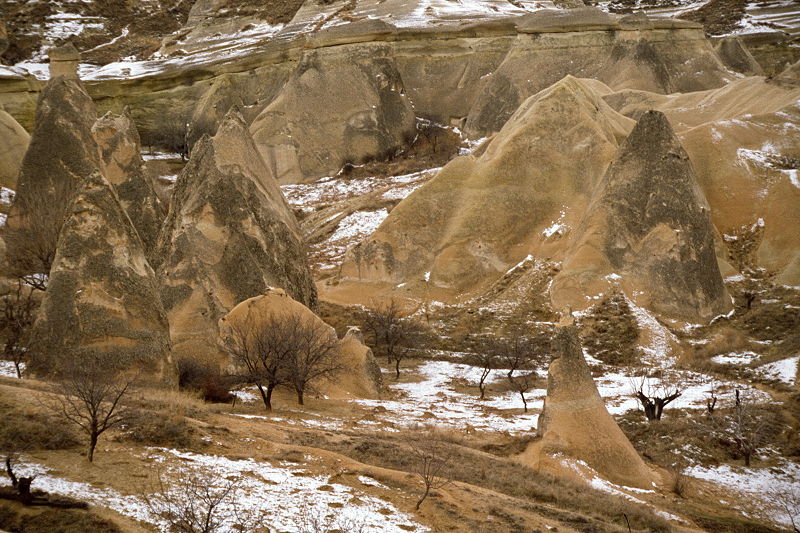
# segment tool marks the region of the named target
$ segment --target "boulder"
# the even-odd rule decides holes
[[[708,203],[698,183],[688,156],[664,115],[656,110],[644,114],[623,144],[599,186],[585,215],[573,237],[562,269],[551,286],[551,298],[555,308],[583,309],[589,305],[593,295],[610,292],[616,279],[622,278],[622,287],[628,297],[639,305],[671,318],[693,321],[706,321],[728,310],[731,303],[722,281],[715,253],[715,232]]]
[[[297,183],[335,174],[347,163],[357,164],[371,159],[387,157],[407,145],[415,136],[415,113],[405,91],[388,45],[366,43],[359,46],[344,46],[305,52],[297,68],[281,92],[257,117],[250,128],[259,151],[280,183]]]
[[[347,252],[341,278],[348,281],[382,282],[392,287],[400,283],[426,282],[424,288],[450,292],[450,298],[480,290],[530,255],[537,257],[556,257],[563,251],[568,226],[576,224],[596,184],[616,153],[618,141],[624,139],[633,122],[613,111],[598,95],[610,90],[595,80],[580,80],[569,76],[524,102],[502,131],[471,155],[457,158],[444,167],[432,180],[398,204],[374,234]],[[445,294],[436,293],[438,299],[447,298]]]
[[[13,117],[0,108],[0,186],[12,189],[16,189],[17,179],[21,167],[22,161],[30,143],[30,135],[19,124]]]
[[[162,300],[169,318],[175,355],[201,358],[213,363],[222,361],[216,342],[218,321],[238,303],[264,293],[268,287],[280,287],[302,304],[312,307],[316,306],[316,292],[307,262],[306,251],[298,225],[271,173],[262,160],[240,114],[232,109],[213,138],[205,136],[194,146],[189,162],[178,178],[169,212],[158,241],[156,259],[162,282]]]
[[[36,375],[52,375],[71,360],[99,353],[105,355],[121,368],[134,368],[164,379],[174,379],[174,371],[170,354],[169,332],[166,316],[160,302],[158,286],[154,272],[146,260],[142,243],[112,187],[99,171],[95,171],[85,178],[77,192],[61,234],[49,281],[31,337],[34,341],[30,351],[30,368]]]
[[[342,398],[354,397],[365,398],[378,398],[382,388],[381,369],[371,351],[364,343],[357,328],[351,328],[342,339],[338,339],[335,330],[326,324],[308,308],[292,298],[282,289],[268,288],[264,294],[241,302],[226,315],[220,319],[218,328],[220,333],[219,341],[222,346],[232,342],[232,328],[238,331],[242,328],[257,327],[265,321],[291,316],[317,324],[330,338],[330,342],[336,343],[335,356],[341,369],[330,381],[315,383],[315,388],[329,397]]]
[[[144,245],[146,254],[150,261],[154,252],[159,231],[166,215],[165,210],[156,192],[155,184],[141,156],[141,146],[138,131],[126,108],[122,115],[107,113],[94,124],[92,131],[99,147],[103,164],[104,175],[114,187],[123,207],[130,218]]]
[[[58,77],[63,77],[71,79],[78,79],[78,65],[80,61],[80,52],[70,42],[60,47],[54,48],[48,51],[50,79],[54,79]]]
[[[614,483],[627,487],[653,489],[652,473],[607,410],[594,382],[582,352],[577,328],[568,316],[558,327],[554,341],[554,358],[548,369],[547,393],[542,413],[538,419],[537,432],[542,438],[532,443],[523,455],[523,461],[535,467],[557,473],[576,472],[589,482],[597,474]]]

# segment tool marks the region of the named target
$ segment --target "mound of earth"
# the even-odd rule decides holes
[[[416,132],[415,114],[388,46],[365,44],[355,48],[309,51],[304,54],[297,68],[276,98],[260,113],[251,126],[253,137],[263,158],[270,166],[279,183],[295,183],[336,174],[346,163],[359,164],[371,159],[387,157],[410,143]]]
[[[365,344],[358,328],[351,328],[342,339],[338,339],[334,329],[326,324],[308,308],[288,295],[281,289],[269,288],[263,295],[251,298],[240,303],[219,321],[220,342],[222,346],[241,341],[237,332],[244,331],[256,331],[265,324],[278,323],[282,320],[297,320],[312,323],[328,338],[327,342],[334,343],[334,358],[340,369],[327,381],[320,380],[313,385],[322,393],[332,398],[378,398],[382,388],[382,380],[380,368],[371,351]],[[236,361],[230,361],[234,366]]]
[[[596,473],[613,482],[623,486],[649,489],[653,488],[653,475],[607,410],[594,382],[581,350],[577,328],[571,322],[558,328],[554,342],[555,358],[549,365],[547,392],[543,411],[538,420],[537,433],[543,438],[532,443],[523,455],[523,461],[537,468],[548,470],[562,475],[566,473],[592,479]]]
[[[156,277],[145,257],[143,244],[112,187],[99,171],[95,171],[83,180],[70,209],[70,215],[63,227],[49,281],[31,337],[34,341],[30,351],[30,369],[39,376],[57,373],[68,361],[103,353],[122,368],[137,368],[166,380],[174,376],[170,353],[169,331],[165,313],[161,305]]]
[[[730,299],[724,287],[717,262],[714,241],[715,232],[707,202],[698,184],[689,159],[665,116],[656,110],[644,114],[623,144],[595,193],[584,218],[575,232],[562,268],[551,286],[551,297],[554,307],[584,309],[592,296],[610,292],[616,279],[621,277],[623,290],[634,301],[665,316],[691,321],[706,321],[730,309]]]
[[[104,175],[114,187],[122,205],[132,222],[142,241],[149,260],[154,259],[151,255],[154,251],[158,235],[166,213],[156,192],[154,181],[147,169],[141,155],[141,145],[137,129],[127,109],[120,116],[107,113],[94,124],[92,131],[100,149],[104,168]]]
[[[271,286],[279,287],[306,306],[316,305],[316,292],[307,263],[306,250],[297,223],[271,173],[261,158],[240,113],[232,110],[213,138],[205,136],[195,145],[189,162],[178,178],[170,209],[159,239],[156,254],[162,285],[161,294],[169,319],[175,354],[219,362],[220,354],[216,346],[218,320],[240,302],[263,293]]]
[[[554,258],[562,255],[568,227],[577,223],[597,182],[616,153],[618,142],[623,139],[634,123],[612,110],[598,95],[610,90],[595,80],[581,80],[568,76],[558,83],[527,100],[501,131],[473,155],[457,158],[444,167],[432,180],[398,204],[372,236],[349,251],[342,269],[343,280],[382,282],[388,289],[400,283],[415,283],[440,298],[450,298],[487,286],[529,255]]]

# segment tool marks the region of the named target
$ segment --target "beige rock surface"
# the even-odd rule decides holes
[[[363,398],[378,398],[382,388],[382,381],[380,368],[371,351],[364,343],[357,328],[353,328],[341,339],[337,339],[335,330],[326,324],[308,308],[292,298],[283,289],[267,288],[265,294],[248,299],[240,303],[219,320],[220,343],[230,342],[231,328],[241,327],[273,318],[292,316],[320,325],[328,334],[332,342],[336,343],[335,356],[342,369],[329,380],[314,383],[314,387],[327,396],[338,398],[358,397]]]
[[[17,180],[24,156],[30,142],[30,136],[26,130],[10,115],[0,108],[0,186],[12,189],[16,189]]]
[[[168,216],[158,242],[156,256],[162,281],[161,296],[169,318],[174,351],[177,357],[187,356],[219,362],[221,355],[216,344],[218,320],[238,303],[264,293],[269,286],[281,287],[304,305],[316,305],[316,291],[307,265],[306,250],[296,221],[269,170],[261,159],[240,114],[232,110],[213,138],[204,137],[196,144],[188,164],[179,177]]]
[[[624,486],[645,489],[653,489],[653,475],[607,410],[594,382],[581,350],[577,327],[571,324],[558,327],[555,342],[555,359],[549,364],[547,394],[543,411],[538,420],[537,433],[543,438],[532,443],[522,456],[522,461],[534,467],[563,475],[567,471],[574,475],[575,471],[591,479],[594,473],[581,467],[581,461],[599,475],[614,483]]]
[[[633,122],[612,110],[596,95],[609,90],[597,81],[567,78],[527,100],[501,131],[473,156],[465,156],[452,161],[429,182],[395,207],[376,233],[350,251],[342,269],[343,279],[395,283],[428,279],[429,285],[449,291],[451,298],[493,281],[530,254],[539,257],[557,256],[563,250],[564,238],[557,230],[547,231],[555,225],[566,227],[577,223],[594,187],[616,152],[618,141],[624,138]]]
[[[662,112],[650,111],[643,115],[621,147],[595,192],[585,215],[574,233],[561,271],[554,280],[550,292],[554,308],[584,309],[592,296],[610,292],[615,279],[622,279],[623,291],[637,304],[672,318],[698,322],[704,322],[728,310],[731,304],[719,271],[714,244],[715,229],[712,223],[708,204],[698,183],[688,156]]]
[[[33,329],[30,368],[36,375],[52,375],[69,359],[76,359],[96,353],[105,354],[123,368],[137,368],[162,379],[174,379],[167,320],[161,303],[155,274],[145,258],[144,249],[137,233],[110,184],[99,171],[94,171],[84,179],[76,194],[69,217],[62,230],[55,259],[39,314]]]
[[[122,205],[132,222],[143,243],[146,255],[151,261],[161,226],[166,215],[166,211],[157,194],[154,182],[146,167],[141,155],[141,146],[138,131],[127,109],[121,116],[108,113],[99,119],[92,128],[92,132],[98,144],[104,166],[104,175],[114,187]]]
[[[415,135],[415,115],[388,46],[364,44],[356,47],[341,47],[306,52],[297,68],[277,98],[264,109],[251,125],[251,132],[261,154],[271,168],[279,183],[294,183],[336,174],[345,163],[358,164],[370,159],[386,157],[406,145]]]

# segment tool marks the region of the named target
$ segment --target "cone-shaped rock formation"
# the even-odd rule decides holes
[[[125,369],[134,367],[167,379],[172,378],[168,325],[159,297],[158,285],[153,271],[145,258],[142,244],[112,187],[99,171],[95,171],[86,178],[77,192],[68,218],[62,230],[47,290],[32,334],[31,369],[41,375],[56,373],[67,358],[76,358],[93,353],[102,353]]]
[[[449,163],[434,179],[397,205],[377,231],[368,239],[350,251],[342,270],[343,276],[352,280],[382,281],[393,284],[426,279],[439,289],[464,292],[496,279],[531,253],[535,256],[557,253],[565,241],[554,231],[546,231],[555,224],[567,226],[578,220],[591,192],[616,153],[618,139],[623,139],[634,123],[612,110],[598,95],[609,91],[604,85],[592,80],[580,80],[569,76],[525,102],[499,134],[474,156],[461,157]]]
[[[706,320],[729,309],[730,301],[722,281],[715,253],[713,227],[707,202],[695,178],[691,163],[665,116],[656,110],[644,114],[621,147],[613,164],[608,170],[584,219],[575,234],[562,270],[553,283],[551,295],[555,307],[584,308],[587,304],[586,296],[607,291],[613,274],[621,276],[624,290],[637,303],[669,317],[695,321]]]
[[[539,417],[537,431],[542,437],[541,441],[535,442],[526,453],[527,458],[541,467],[560,469],[577,465],[564,465],[563,460],[582,461],[602,476],[615,483],[630,487],[651,488],[652,484],[651,475],[646,465],[607,410],[599,394],[583,355],[577,329],[570,320],[558,328],[554,344],[554,359],[549,366],[547,393],[543,412]]]
[[[114,115],[109,112],[98,120],[94,125],[92,131],[99,146],[104,167],[104,175],[115,188],[119,199],[131,220],[141,239],[149,259],[154,250],[160,229],[166,214],[156,192],[154,183],[142,160],[139,134],[133,121],[127,111],[121,115]]]
[[[316,292],[308,266],[305,247],[298,225],[272,175],[263,162],[240,114],[234,110],[228,114],[213,138],[205,136],[195,146],[188,164],[179,177],[168,216],[159,239],[157,254],[162,285],[162,299],[169,318],[174,351],[178,357],[187,356],[221,362],[217,341],[217,321],[241,301],[264,293],[269,286],[281,287],[304,305],[316,306]]]

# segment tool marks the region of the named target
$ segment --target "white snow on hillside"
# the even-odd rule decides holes
[[[775,379],[790,385],[794,386],[798,370],[798,364],[800,364],[800,355],[794,357],[785,359],[763,365],[758,368],[759,372],[766,377],[771,379]]]

